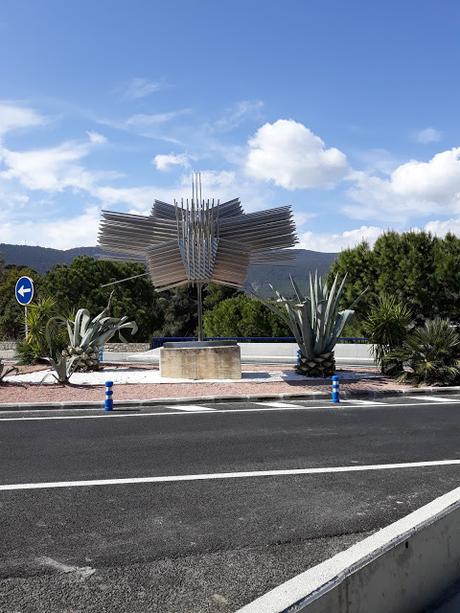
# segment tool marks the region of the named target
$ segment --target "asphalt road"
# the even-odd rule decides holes
[[[194,408],[187,405],[104,414],[95,410],[0,413],[0,611],[232,611],[279,583],[460,484],[460,402],[441,396],[428,400],[418,398],[371,403],[345,402],[338,409],[325,402],[286,402],[284,407],[249,403],[207,403]]]

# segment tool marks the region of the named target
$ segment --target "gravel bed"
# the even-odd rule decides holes
[[[129,400],[141,399],[146,400],[162,398],[214,396],[222,398],[238,395],[269,395],[288,394],[303,395],[316,391],[329,392],[331,388],[330,380],[302,380],[259,383],[246,382],[226,383],[190,383],[134,384],[119,384],[114,387],[114,400]],[[8,383],[0,386],[0,403],[21,402],[51,402],[97,400],[104,398],[104,385],[63,385],[57,384],[47,385],[20,383]],[[341,383],[342,392],[376,392],[384,390],[397,390],[406,387],[382,376],[372,379],[355,380]],[[249,365],[242,369],[248,371],[258,370],[263,371],[285,370],[292,367],[280,365],[261,366]],[[337,371],[342,375],[351,374],[356,377],[361,371],[365,377],[376,370],[360,368]],[[136,364],[135,369],[140,367]]]

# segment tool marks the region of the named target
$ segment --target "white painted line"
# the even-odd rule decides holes
[[[198,412],[209,411],[215,411],[216,409],[206,407],[199,405],[186,404],[182,405],[176,404],[178,405],[165,405],[165,407],[170,409],[177,410],[175,409],[182,411],[195,412],[200,411]]]
[[[363,405],[367,405],[371,406],[372,405],[376,405],[387,406],[389,403],[381,401],[370,401],[358,399],[347,399],[346,402],[349,403]]]
[[[108,413],[102,413],[95,415],[76,415],[54,416],[18,417],[0,417],[0,422],[9,421],[69,420],[76,419],[100,419],[131,418],[163,416],[207,414],[250,413],[256,413],[274,411],[304,410],[304,411],[325,409],[340,413],[340,409],[358,409],[357,405],[345,404],[335,404],[329,403],[325,400],[325,404],[317,406],[287,405],[287,402],[285,407],[271,407],[263,406],[253,409],[209,409],[203,408],[189,412],[181,411],[138,413],[120,413],[116,412]],[[413,407],[420,406],[420,402],[415,403],[394,403],[382,404],[384,408]],[[363,407],[376,408],[375,404],[358,405]],[[438,404],[438,402],[426,402],[424,406],[429,406],[429,404]],[[173,408],[177,408],[177,405],[167,405]],[[460,404],[460,400],[450,401]],[[61,410],[68,411],[73,409],[63,409]]]
[[[460,459],[445,460],[388,464],[309,468],[297,469],[270,470],[237,472],[165,476],[130,478],[89,480],[34,483],[6,484],[0,485],[0,491],[44,489],[113,485],[125,485],[151,483],[187,482],[194,481],[231,479],[240,478],[253,478],[271,476],[311,475],[322,474],[357,472],[431,467],[460,465]]]
[[[309,408],[302,405],[291,404],[283,402],[279,402],[273,401],[275,402],[256,402],[252,403],[260,406],[273,408],[278,409],[283,409],[300,408],[304,409]]]
[[[407,396],[408,399],[415,400],[423,400],[427,402],[434,401],[432,402],[451,403],[459,403],[459,399],[455,399],[436,396],[428,395],[430,396]]]

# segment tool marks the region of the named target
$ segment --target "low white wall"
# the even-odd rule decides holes
[[[238,613],[280,613],[291,609],[297,613],[419,613],[440,596],[460,576],[460,488],[457,488],[326,561],[310,569],[278,587],[241,609]]]
[[[242,359],[261,358],[266,359],[271,358],[278,360],[285,358],[291,361],[296,361],[297,357],[298,347],[297,343],[240,343]],[[335,348],[335,356],[337,360],[346,359],[353,359],[373,362],[373,358],[371,352],[371,345],[365,344],[350,344],[344,343],[342,344],[337,344]]]
[[[296,343],[239,343],[241,350],[241,357],[242,361],[248,363],[254,362],[271,363],[296,363],[297,357],[298,347]],[[375,363],[371,353],[371,345],[365,344],[345,344],[337,344],[335,350],[335,355],[337,363],[351,361],[358,363],[356,364],[371,365]],[[149,363],[159,363],[159,348],[136,354],[122,354],[118,352],[115,354],[104,351],[104,360],[125,361],[137,361]]]

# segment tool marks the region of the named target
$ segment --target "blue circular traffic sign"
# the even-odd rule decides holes
[[[23,306],[27,306],[32,301],[34,294],[34,285],[33,281],[30,277],[26,276],[22,276],[17,280],[15,288],[15,297],[18,303]]]

